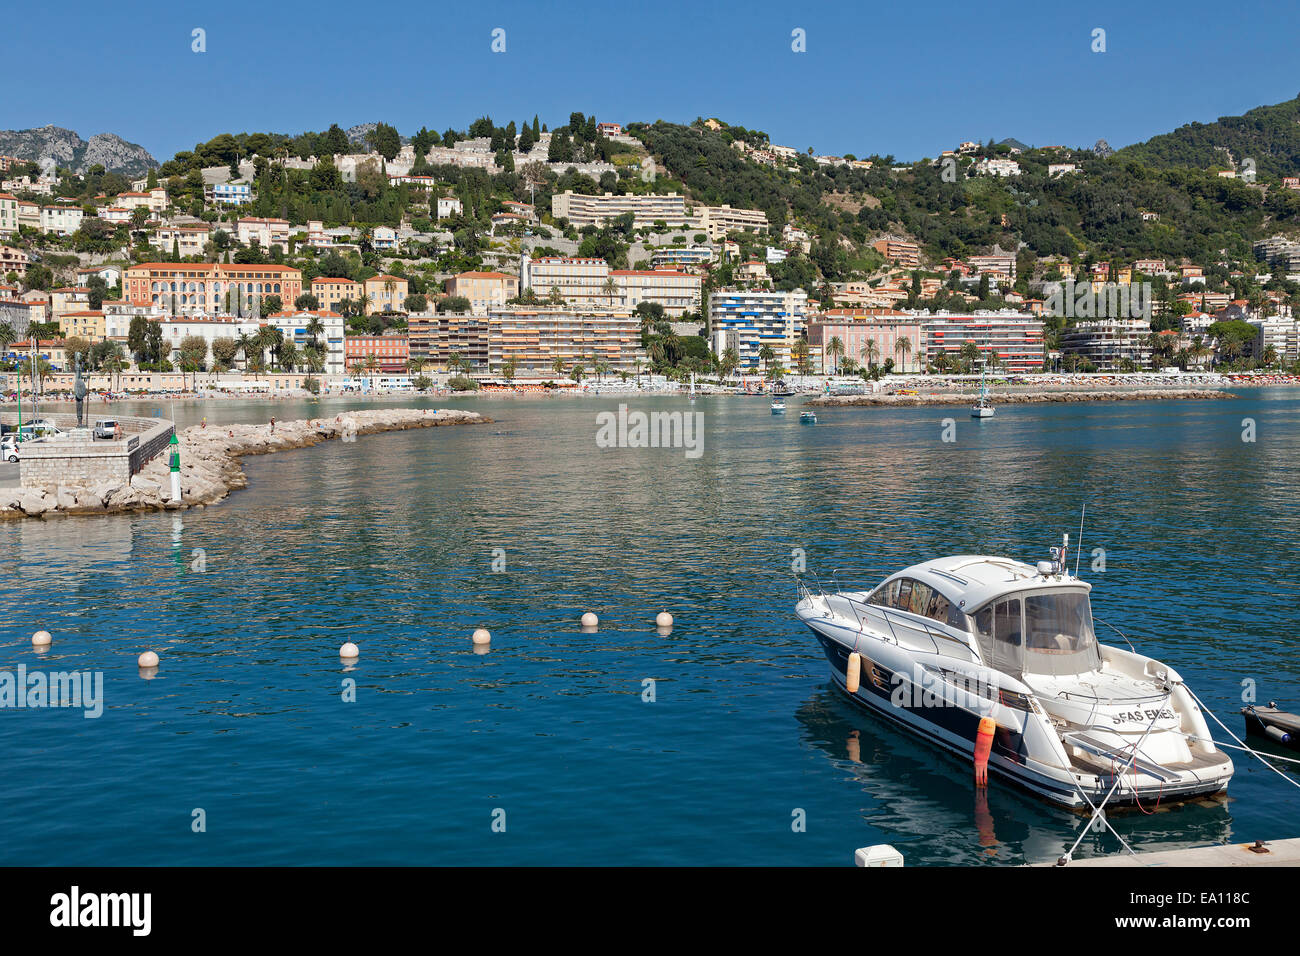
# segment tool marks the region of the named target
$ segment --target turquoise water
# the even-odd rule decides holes
[[[1053,859],[1075,840],[1081,820],[997,782],[979,799],[968,766],[863,714],[831,690],[822,653],[794,617],[793,549],[826,584],[868,586],[899,567],[940,554],[990,552],[1036,561],[1089,511],[1083,549],[1106,548],[1106,572],[1093,573],[1095,614],[1174,667],[1238,735],[1243,680],[1255,680],[1259,698],[1300,707],[1300,573],[1295,542],[1300,531],[1300,392],[1251,391],[1238,401],[1004,407],[991,422],[970,421],[964,409],[819,409],[817,427],[800,426],[796,401],[780,419],[761,398],[599,398],[438,401],[486,410],[496,424],[378,435],[245,461],[251,485],[217,507],[183,514],[0,523],[0,668],[104,671],[105,712],[96,720],[71,710],[0,710],[0,864],[851,864],[855,847],[892,842],[912,865],[1007,864]],[[1239,755],[1229,799],[1116,817],[1116,826],[1138,849],[1300,835],[1300,791]],[[635,410],[701,411],[704,450],[596,447],[597,413],[625,401]],[[181,423],[314,417],[362,402],[177,404]],[[150,648],[163,659],[155,679],[140,679],[135,657]],[[492,630],[491,653],[474,655],[468,637],[480,625]],[[1080,855],[1114,851],[1113,836],[1088,834]],[[41,627],[55,634],[48,654],[33,653],[29,635]],[[341,663],[336,649],[350,639],[362,648],[354,667]],[[602,617],[596,634],[577,627],[584,610]],[[677,618],[670,635],[653,626],[660,609]],[[1256,442],[1242,442],[1242,418],[1256,420]],[[204,549],[206,571],[191,570],[195,549]],[[504,549],[505,570],[493,572],[494,549]],[[951,415],[956,441],[940,440]]]

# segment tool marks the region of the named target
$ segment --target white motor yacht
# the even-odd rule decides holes
[[[856,702],[934,743],[979,764],[981,725],[993,738],[984,742],[988,771],[1057,804],[1086,809],[1088,803],[1149,805],[1224,791],[1233,773],[1232,760],[1213,743],[1204,715],[1176,670],[1132,650],[1100,644],[1094,632],[1090,604],[1091,585],[1067,572],[1068,535],[1063,547],[1051,549],[1053,559],[1033,566],[1004,557],[954,556],[923,562],[892,575],[873,591],[814,593],[801,581],[796,613],[820,640],[835,684]]]

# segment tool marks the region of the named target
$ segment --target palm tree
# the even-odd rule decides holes
[[[769,363],[775,356],[775,353],[769,344],[765,344],[760,347],[758,354],[759,359],[762,361],[765,375],[767,371]]]
[[[446,366],[448,370],[454,372],[461,370],[464,366],[464,361],[458,352],[452,350],[447,357]]]
[[[17,335],[13,328],[7,323],[0,323],[0,347],[7,347],[17,340]]]
[[[249,357],[254,346],[257,342],[255,336],[251,336],[245,332],[241,332],[236,338],[236,344],[238,349],[242,351],[244,357],[243,362],[243,367],[247,369]]]
[[[263,353],[268,349],[271,351],[274,362],[278,367],[280,349],[284,341],[283,330],[273,326],[264,326],[257,332],[260,349]]]
[[[306,325],[306,332],[310,336],[312,345],[319,349],[319,337],[324,331],[324,324],[320,317],[313,315]]]
[[[904,335],[896,341],[894,350],[901,360],[900,362],[905,372],[906,368],[907,356],[912,352],[912,343],[910,337]]]
[[[959,354],[963,364],[963,369],[968,372],[974,368],[974,363],[980,360],[980,352],[976,342],[967,340],[961,347]]]
[[[865,359],[868,368],[874,367],[879,356],[879,346],[873,338],[868,338],[858,354]]]
[[[613,306],[614,300],[618,292],[618,283],[611,274],[606,279],[602,286],[602,290],[609,299],[611,308]]]
[[[827,354],[832,358],[834,372],[838,371],[839,360],[844,356],[845,352],[844,344],[838,336],[833,336],[827,345],[826,350]]]
[[[576,382],[580,382],[584,374],[584,370],[583,366],[579,364],[574,364],[570,370],[570,377]]]
[[[731,347],[725,349],[720,357],[719,366],[721,372],[724,379],[730,376],[740,364],[737,348]]]
[[[418,357],[410,357],[407,362],[408,372],[418,376],[426,363],[425,359]]]
[[[563,359],[557,356],[553,361],[551,365],[553,371],[557,374],[563,374],[565,366]]]

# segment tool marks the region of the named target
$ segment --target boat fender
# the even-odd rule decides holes
[[[853,694],[857,692],[860,684],[861,668],[861,656],[856,652],[851,652],[848,658],[846,673],[846,688],[849,693]]]
[[[1289,744],[1291,739],[1290,734],[1278,727],[1269,725],[1265,727],[1266,735],[1282,744]]]
[[[987,786],[987,768],[995,730],[997,725],[993,718],[985,717],[980,719],[974,750],[974,762],[976,786],[981,787]]]

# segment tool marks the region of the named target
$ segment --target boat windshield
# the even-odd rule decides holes
[[[1100,653],[1094,632],[1087,593],[1076,590],[1051,592],[1034,591],[1005,597],[989,603],[972,615],[976,635],[985,663],[1009,675],[1036,674],[1058,675],[1083,673],[1100,668]]]

